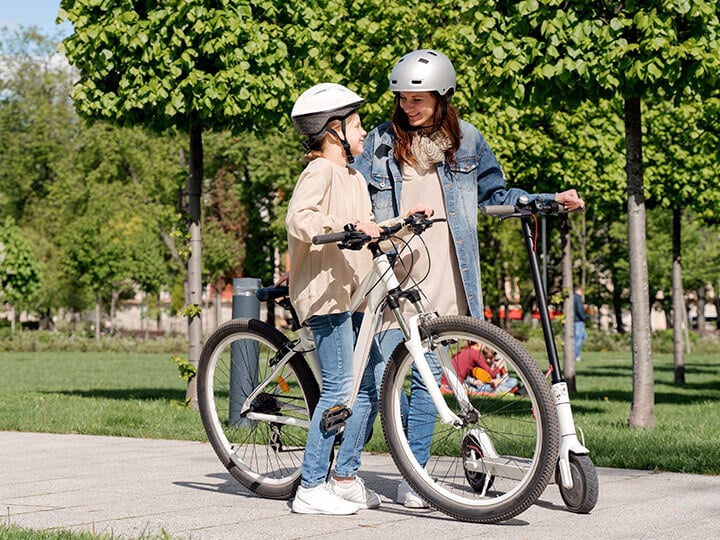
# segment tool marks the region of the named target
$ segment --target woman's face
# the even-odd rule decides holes
[[[436,100],[434,94],[430,92],[400,92],[399,97],[399,105],[408,117],[410,126],[417,128],[432,127],[436,104]]]

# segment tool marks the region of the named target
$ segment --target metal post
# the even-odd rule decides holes
[[[541,255],[542,265],[542,281],[545,294],[547,296],[548,292],[547,275],[547,235],[546,220],[546,216],[542,215],[541,218],[541,229],[542,245],[541,249],[542,253]]]
[[[232,344],[231,349],[229,425],[244,425],[250,422],[239,417],[242,404],[255,387],[258,381],[258,360],[259,354],[258,343],[253,340],[238,340]],[[261,283],[260,279],[254,278],[233,278],[232,319],[245,318],[259,319],[260,313],[260,304],[255,294]]]

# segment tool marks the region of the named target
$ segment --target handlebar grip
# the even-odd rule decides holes
[[[316,245],[323,244],[344,242],[348,238],[349,232],[343,231],[344,232],[331,233],[323,235],[317,235],[312,238],[312,243]]]
[[[481,208],[483,215],[494,216],[501,216],[510,215],[516,212],[515,206],[511,205],[490,205]]]

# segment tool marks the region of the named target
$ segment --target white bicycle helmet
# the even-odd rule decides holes
[[[336,83],[320,83],[304,91],[295,103],[291,113],[291,118],[295,127],[299,133],[310,137],[320,134],[331,120],[344,119],[359,109],[364,102],[362,98],[344,86]]]
[[[429,49],[422,49],[413,51],[403,56],[394,66],[390,75],[390,91],[396,92],[436,91],[442,96],[450,97],[454,93],[456,86],[456,73],[450,60],[443,54],[437,51]]]

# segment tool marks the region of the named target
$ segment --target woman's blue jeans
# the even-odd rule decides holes
[[[417,369],[413,364],[412,371],[410,396],[409,401],[402,404],[402,415],[410,448],[419,464],[424,467],[430,458],[430,449],[437,416],[437,410]],[[403,341],[402,333],[398,328],[380,332],[376,337],[383,359],[387,361],[398,344]],[[437,358],[434,354],[426,354],[429,365],[438,384],[440,383],[442,369]],[[381,381],[386,363],[376,364],[375,380]]]
[[[302,466],[301,485],[307,489],[325,483],[328,474],[331,454],[336,433],[323,431],[321,421],[324,411],[338,404],[349,405],[353,384],[353,349],[356,337],[355,331],[362,321],[362,313],[357,313],[352,316],[348,312],[314,316],[306,321],[313,335],[322,378],[322,389],[318,403],[311,419]],[[378,407],[378,395],[375,380],[375,363],[380,361],[379,351],[374,347],[362,380],[359,393],[352,407],[353,414],[347,421],[337,456],[335,476],[356,477],[360,464],[360,454],[366,438],[367,425],[375,418]]]

